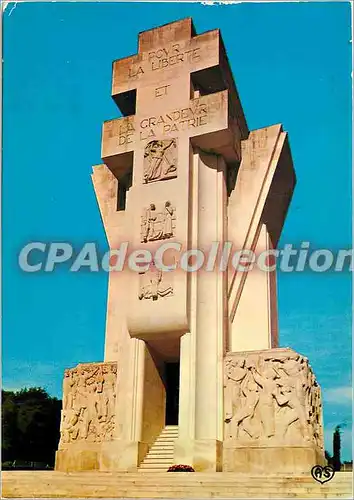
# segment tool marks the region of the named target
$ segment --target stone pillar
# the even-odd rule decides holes
[[[193,464],[193,455],[195,435],[195,399],[196,395],[195,372],[195,343],[196,339],[195,332],[195,318],[191,320],[192,326],[191,331],[183,335],[180,340],[180,381],[179,404],[179,414],[178,418],[179,436],[175,443],[174,454],[174,462],[177,464]],[[194,292],[191,294],[195,296]]]
[[[223,406],[222,385],[223,381],[222,368],[222,363],[224,351],[224,321],[225,273],[221,273],[217,268],[211,271],[203,270],[198,272],[197,279],[196,334],[196,389],[195,426],[195,436],[194,465],[196,470],[209,471],[221,470],[221,459],[223,434],[222,423]],[[216,156],[200,153],[195,156],[194,170],[198,169],[198,181],[199,187],[198,210],[196,216],[198,231],[198,249],[207,252],[210,248],[212,242],[223,242],[225,238],[224,233],[224,214],[226,202],[225,163]]]

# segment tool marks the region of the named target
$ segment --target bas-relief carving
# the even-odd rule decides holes
[[[152,268],[145,273],[141,273],[140,278],[140,287],[138,296],[139,300],[148,299],[157,300],[162,297],[167,297],[173,295],[173,288],[171,284],[168,280],[169,272],[162,272],[162,270]]]
[[[169,140],[155,140],[151,141],[145,146],[144,159],[144,183],[148,183],[177,177],[177,150],[176,139]]]
[[[155,203],[150,204],[149,208],[144,209],[144,214],[141,221],[141,242],[144,243],[151,241],[161,240],[170,238],[174,236],[175,224],[176,217],[175,212],[175,208],[172,206],[170,201],[166,201],[162,210],[157,211]]]
[[[241,443],[268,444],[308,444],[313,443],[323,449],[322,418],[322,412],[320,390],[307,359],[295,353],[284,353],[284,354],[236,356],[228,356],[225,360],[225,381],[224,385],[226,438],[237,440]]]
[[[60,444],[82,441],[95,442],[107,441],[112,439],[115,425],[114,421],[115,413],[115,390],[117,378],[117,366],[114,364],[104,364],[92,364],[85,366],[81,365],[73,369],[69,369],[65,370],[63,386],[63,405],[61,427],[60,431],[61,435]]]

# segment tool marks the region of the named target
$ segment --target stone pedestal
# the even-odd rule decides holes
[[[80,442],[76,443],[71,443],[67,445],[61,445],[61,448],[56,451],[55,470],[64,472],[87,471],[100,470],[100,457],[101,445],[96,443],[83,443]]]
[[[314,465],[325,465],[323,450],[313,446],[305,446],[301,447],[293,446],[260,447],[254,446],[237,447],[232,441],[224,441],[223,468],[223,472],[235,472],[259,475],[260,474],[289,474],[308,473]]]
[[[325,464],[322,428],[322,410],[320,389],[307,359],[291,349],[278,349],[239,353],[228,353],[225,359],[225,436],[223,458],[223,471],[248,473],[308,472],[315,464]]]
[[[101,465],[101,454],[104,447],[113,442],[116,426],[115,400],[116,396],[117,368],[116,363],[90,363],[80,364],[75,368],[65,370],[63,386],[63,405],[61,423],[61,432],[59,445],[56,454],[56,470],[65,472],[87,470],[99,470]]]
[[[146,443],[130,441],[125,441],[118,439],[112,441],[103,443],[99,457],[100,470],[103,471],[132,472],[136,472],[138,467],[148,450],[148,444]]]

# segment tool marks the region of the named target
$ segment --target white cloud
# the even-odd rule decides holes
[[[323,392],[323,398],[325,402],[330,403],[342,404],[343,405],[352,404],[353,396],[353,390],[351,386],[342,386],[337,388],[325,389]]]

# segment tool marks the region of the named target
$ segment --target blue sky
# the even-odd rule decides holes
[[[100,162],[101,125],[103,121],[120,115],[110,96],[112,61],[137,52],[137,32],[192,15],[198,33],[220,27],[250,130],[281,122],[288,132],[298,181],[280,244],[310,241],[313,248],[351,248],[351,44],[349,3],[300,3],[203,6],[198,4],[173,4],[21,3],[13,10],[8,6],[3,19],[4,96],[3,101],[3,244],[2,253],[3,287],[3,386],[9,390],[37,384],[46,387],[51,394],[60,396],[63,369],[78,363],[103,360],[107,279],[106,273],[70,273],[65,269],[50,273],[25,274],[19,269],[17,258],[21,247],[31,241],[68,241],[80,248],[85,241],[96,241],[104,250],[107,245],[90,178],[91,166]],[[326,448],[331,451],[331,434],[335,425],[343,423],[343,459],[350,459],[351,397],[351,276],[347,273],[307,273],[281,273],[278,278],[279,300],[280,345],[292,347],[309,358],[323,390]]]

